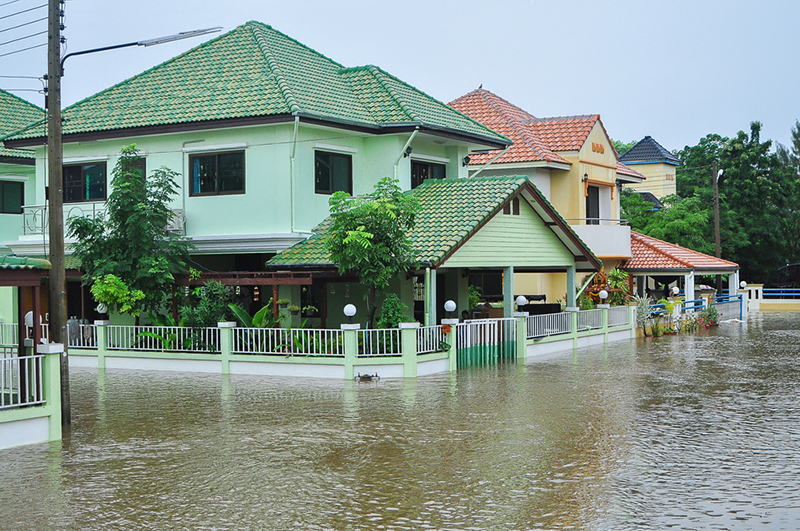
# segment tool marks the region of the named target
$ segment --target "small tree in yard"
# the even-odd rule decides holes
[[[184,272],[191,243],[186,238],[171,233],[166,229],[174,214],[170,208],[170,199],[177,194],[176,178],[180,175],[165,167],[154,170],[149,180],[137,163],[140,159],[135,145],[122,147],[120,157],[112,173],[111,192],[106,203],[107,219],[80,217],[71,218],[68,223],[68,235],[77,239],[73,247],[74,255],[80,260],[85,284],[108,283],[109,275],[113,276],[113,289],[92,289],[98,302],[106,303],[110,309],[136,316],[137,326],[141,310],[158,313],[166,297],[170,295],[174,279],[173,274]],[[144,297],[120,299],[118,295],[126,290],[134,294],[142,293]],[[103,293],[115,295],[106,298]]]
[[[326,242],[327,249],[333,262],[338,265],[340,274],[356,274],[368,288],[367,299],[368,305],[367,322],[374,322],[377,294],[387,288],[391,279],[413,267],[415,262],[410,242],[406,235],[413,226],[415,218],[421,208],[417,199],[401,192],[396,180],[385,178],[376,184],[373,193],[365,196],[353,197],[344,192],[336,192],[330,200],[332,224]]]

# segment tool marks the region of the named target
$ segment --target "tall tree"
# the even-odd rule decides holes
[[[148,180],[138,163],[140,158],[135,145],[121,148],[120,156],[112,174],[111,192],[106,203],[106,218],[75,217],[68,221],[68,234],[77,240],[73,247],[74,255],[80,259],[85,283],[104,282],[110,274],[133,292],[142,292],[144,297],[129,303],[124,310],[137,318],[141,311],[159,312],[166,298],[171,292],[175,274],[186,271],[186,262],[191,244],[188,239],[168,231],[168,225],[174,214],[170,207],[171,200],[177,193],[176,172],[164,167],[154,170]],[[108,300],[109,307],[118,311],[124,307],[115,300]]]
[[[332,223],[326,243],[327,249],[333,262],[338,265],[340,274],[356,274],[368,288],[367,298],[368,306],[367,319],[370,323],[374,322],[377,294],[386,289],[392,279],[414,266],[415,262],[410,242],[406,234],[413,227],[415,218],[420,209],[419,200],[402,192],[396,181],[387,177],[376,183],[373,193],[363,196],[353,197],[344,192],[336,192],[329,201]]]

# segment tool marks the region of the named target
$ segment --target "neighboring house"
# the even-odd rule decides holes
[[[643,182],[644,176],[618,162],[616,153],[598,114],[548,118],[538,118],[487,90],[479,88],[451,102],[451,106],[513,140],[514,144],[505,151],[490,151],[469,157],[470,175],[525,175],[536,185],[581,238],[603,262],[607,271],[630,258],[630,227],[620,218],[619,192],[623,184]],[[550,301],[562,299],[567,291],[563,276],[527,275],[517,281],[518,291],[529,294],[545,294]],[[484,171],[483,166],[491,162],[491,166]]]
[[[262,23],[249,22],[232,31],[67,108],[63,132],[65,216],[103,215],[112,171],[121,147],[134,143],[141,152],[146,172],[163,165],[178,172],[181,190],[173,205],[176,215],[172,229],[188,236],[196,248],[192,256],[195,266],[230,284],[250,287],[256,306],[278,291],[276,285],[303,285],[312,303],[320,296],[309,278],[266,272],[264,263],[279,252],[307,238],[314,227],[328,216],[328,199],[336,190],[357,194],[369,193],[380,178],[394,176],[404,190],[415,187],[427,178],[455,178],[469,175],[463,159],[476,150],[505,149],[510,140],[374,66],[347,68]],[[41,126],[17,135],[6,144],[36,151],[36,186],[30,193],[39,205],[45,204],[45,132]],[[44,224],[29,226],[23,235],[4,243],[17,254],[41,254],[48,241]],[[92,300],[75,307],[82,294],[74,282],[68,292],[69,315],[87,315]],[[46,219],[43,207],[24,208],[30,219]]]
[[[683,287],[686,301],[696,300],[695,277],[703,275],[728,275],[729,294],[736,295],[739,290],[739,266],[735,263],[708,255],[636,232],[632,232],[632,258],[622,265],[622,268],[634,277],[638,277],[636,282],[638,294],[645,295],[645,289],[657,289],[657,283],[664,287],[673,284]],[[656,300],[667,294],[655,295]]]
[[[647,178],[644,182],[626,184],[626,187],[639,192],[649,192],[660,199],[666,196],[676,194],[676,168],[680,163],[680,159],[670,152],[648,135],[618,158],[627,166],[632,167]]]
[[[566,301],[568,306],[575,306],[574,283],[576,272],[596,272],[603,266],[538,189],[524,176],[458,179],[428,180],[408,193],[419,200],[421,209],[409,236],[419,269],[396,281],[390,290],[400,294],[404,303],[415,310],[415,318],[427,325],[438,322],[437,313],[442,311],[445,301],[452,300],[458,305],[454,317],[469,309],[467,287],[483,275],[499,274],[505,317],[513,316],[513,300],[521,292],[514,284],[515,272],[550,272],[561,277],[572,289],[572,297]],[[329,259],[324,240],[331,222],[329,218],[316,229],[311,237],[276,256],[267,264],[274,269],[306,272],[322,281],[320,305],[323,326],[335,327],[346,321],[341,309],[352,302],[365,314],[364,289],[355,280],[337,277],[337,268]],[[298,287],[291,297],[296,301],[300,293]]]
[[[23,206],[33,204],[35,200],[35,156],[32,150],[9,149],[0,141],[0,254],[9,254],[9,249],[5,247],[4,242],[17,239],[23,233]],[[44,119],[44,110],[7,92],[0,90],[0,138]]]

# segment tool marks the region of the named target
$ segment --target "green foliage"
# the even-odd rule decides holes
[[[216,327],[218,322],[232,321],[235,315],[229,306],[235,301],[232,289],[212,279],[201,287],[197,287],[193,292],[190,302],[179,309],[187,327],[197,328]]]
[[[629,274],[626,272],[615,267],[608,275],[608,287],[612,289],[618,289],[622,291],[609,291],[608,304],[613,305],[626,305],[630,299],[630,295]]]
[[[469,311],[475,308],[481,303],[481,287],[469,285],[468,290],[468,299]]]
[[[633,294],[632,299],[636,304],[637,311],[636,312],[636,322],[638,327],[642,329],[644,336],[647,337],[647,323],[651,313],[651,303],[648,296],[640,296],[637,294]]]
[[[407,305],[403,303],[397,295],[393,293],[388,293],[383,301],[380,314],[376,322],[375,328],[383,329],[388,328],[397,328],[399,323],[412,321],[407,314],[408,309]]]
[[[611,142],[614,147],[620,156],[629,150],[639,142],[635,141],[631,141],[627,143],[617,140],[612,140]]]
[[[580,294],[577,299],[577,303],[580,310],[586,310],[595,309],[595,303],[592,298],[591,295],[584,290]]]
[[[344,192],[336,192],[329,201],[332,223],[326,245],[332,261],[338,266],[340,274],[356,274],[369,289],[367,295],[368,304],[367,321],[373,322],[376,306],[376,295],[387,288],[391,279],[415,266],[411,245],[406,235],[413,225],[420,206],[417,199],[401,192],[396,180],[385,178],[376,184],[373,193],[364,196],[352,197]]]
[[[140,312],[138,306],[139,302],[145,298],[145,294],[141,290],[135,289],[131,289],[122,279],[112,274],[108,274],[95,280],[90,290],[96,301],[106,304],[109,309],[113,309],[121,313],[128,313],[134,316],[138,316]]]
[[[676,153],[682,160],[676,171],[678,196],[663,197],[664,208],[656,212],[635,194],[625,193],[621,197],[623,216],[629,219],[634,230],[711,255],[715,255],[713,171],[714,161],[724,172],[719,181],[719,211],[722,258],[738,263],[741,268],[741,276],[750,282],[766,282],[771,272],[784,265],[785,260],[800,261],[800,177],[798,173],[800,152],[800,121],[793,130],[793,145],[791,149],[779,147],[776,153],[771,151],[771,141],[760,142],[761,123],[752,121],[749,133],[740,130],[735,137],[729,138],[714,134],[707,135],[695,146],[688,146]]]
[[[76,239],[72,252],[80,261],[85,283],[91,284],[110,274],[116,276],[133,291],[142,292],[145,296],[129,302],[124,311],[118,304],[115,310],[138,316],[142,310],[157,313],[166,297],[171,294],[175,274],[185,272],[190,242],[185,238],[171,233],[166,229],[173,216],[170,204],[178,189],[176,179],[181,175],[165,167],[154,170],[148,180],[137,164],[140,158],[134,145],[122,147],[118,161],[112,173],[111,192],[106,203],[107,218],[72,217],[68,221],[67,235]]]

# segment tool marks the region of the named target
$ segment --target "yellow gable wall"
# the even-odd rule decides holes
[[[501,267],[511,265],[518,267],[552,266],[565,267],[574,264],[574,257],[553,232],[549,229],[526,201],[520,197],[520,215],[498,213],[490,220],[449,258],[444,262],[443,267]]]
[[[649,164],[633,164],[629,166],[645,176],[646,180],[642,183],[626,184],[627,187],[640,191],[647,191],[653,193],[656,197],[661,198],[676,193],[676,166],[663,163],[653,163]]]

